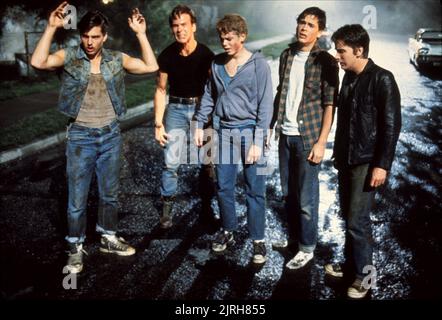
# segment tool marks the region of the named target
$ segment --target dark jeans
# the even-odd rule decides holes
[[[349,167],[339,168],[338,172],[340,208],[346,223],[345,254],[346,261],[345,265],[347,270],[358,278],[362,279],[366,276],[363,272],[364,267],[373,264],[372,259],[373,248],[372,229],[370,217],[370,211],[374,202],[374,189],[369,186],[370,178],[370,169],[368,164]]]
[[[242,161],[245,181],[245,187],[247,210],[247,224],[250,237],[253,240],[260,240],[264,239],[265,227],[265,185],[266,175],[261,173],[260,168],[265,168],[265,158],[261,158],[258,163],[250,164],[245,163],[251,140],[243,138],[239,140],[234,141],[239,135],[234,135],[236,138],[230,139],[231,130],[222,128],[218,131],[219,135],[219,164],[216,165],[218,198],[223,227],[225,230],[232,231],[236,230],[238,224],[235,203],[235,189],[238,166],[239,162]],[[252,132],[253,128],[246,127],[234,129],[238,133]]]
[[[310,150],[304,150],[301,136],[287,136],[282,133],[279,142],[279,156],[280,176],[283,194],[286,200],[286,210],[289,233],[289,239],[297,235],[299,250],[306,252],[313,252],[317,243],[318,219],[319,197],[319,183],[318,176],[320,165],[313,164],[307,160]]]
[[[67,133],[67,146],[66,150],[67,162],[68,192],[68,235],[65,240],[73,243],[83,242],[86,235],[86,215],[87,199],[91,180],[94,172],[96,172],[99,192],[99,206],[98,219],[96,228],[98,232],[115,235],[118,221],[118,198],[120,166],[121,138],[118,122],[115,121],[109,125],[101,128],[90,128],[74,124],[69,127]]]

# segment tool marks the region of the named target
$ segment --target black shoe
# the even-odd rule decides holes
[[[215,236],[215,240],[212,243],[212,250],[216,252],[220,252],[224,251],[227,247],[229,245],[235,244],[234,243],[234,239],[233,234],[232,232],[220,230]]]
[[[253,262],[257,264],[261,264],[266,262],[267,258],[266,257],[266,251],[265,242],[259,242],[253,241]]]

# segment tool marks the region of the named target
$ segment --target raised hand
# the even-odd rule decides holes
[[[140,12],[138,8],[136,8],[132,10],[132,15],[128,19],[129,27],[136,33],[145,33],[146,31],[146,23],[145,19],[141,13]]]
[[[63,14],[68,3],[69,2],[65,1],[59,5],[54,11],[52,11],[49,17],[48,26],[56,28],[59,28],[63,27],[64,23],[64,14]]]

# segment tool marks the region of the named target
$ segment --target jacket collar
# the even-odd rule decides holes
[[[78,59],[84,59],[89,60],[89,59],[84,51],[84,50],[81,45],[77,48],[76,57]],[[112,55],[110,53],[108,49],[102,48],[102,53],[101,51],[103,61],[112,61],[113,59]]]
[[[347,71],[345,72],[346,76],[348,74],[349,79],[354,79],[356,78],[372,72],[375,70],[376,64],[369,58],[367,63],[363,70],[360,74],[356,74],[355,72],[351,71]]]
[[[369,58],[367,63],[362,72],[361,73],[361,74],[366,73],[368,73],[373,71],[375,67],[375,65],[371,58]]]
[[[316,56],[322,49],[319,47],[318,42],[319,41],[316,41],[310,52],[310,55],[308,56]],[[299,46],[299,42],[296,42],[289,44],[290,50],[291,48],[290,53],[293,55],[295,55],[298,50]]]

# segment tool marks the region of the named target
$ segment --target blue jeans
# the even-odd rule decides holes
[[[368,164],[341,168],[338,169],[339,192],[340,207],[346,224],[345,252],[346,261],[345,265],[347,270],[358,278],[362,279],[368,274],[363,272],[364,267],[373,264],[372,260],[373,246],[372,229],[370,217],[370,211],[374,202],[375,193],[373,188],[369,186],[370,176],[369,172],[370,168]]]
[[[164,149],[164,159],[160,191],[163,197],[168,197],[176,195],[178,178],[177,172],[181,163],[198,163],[198,158],[195,159],[191,158],[187,159],[187,150],[194,151],[189,153],[197,158],[197,148],[195,147],[190,135],[191,129],[190,127],[192,118],[195,111],[195,104],[184,104],[170,103],[166,109],[165,126],[166,133],[172,135]]]
[[[120,164],[121,138],[118,122],[115,121],[109,125],[101,128],[89,128],[75,124],[71,125],[67,131],[67,146],[66,150],[67,162],[68,192],[68,235],[65,240],[74,243],[82,243],[86,236],[86,215],[87,199],[91,180],[94,170],[97,176],[99,195],[99,209],[96,230],[101,233],[115,234],[118,222],[118,199]]]
[[[230,139],[230,132],[224,128],[220,128],[218,132],[219,138],[219,162],[216,166],[218,199],[223,228],[228,231],[233,231],[237,229],[238,224],[235,203],[235,189],[237,173],[239,161],[243,163],[247,211],[247,224],[250,237],[253,240],[260,240],[264,239],[265,227],[265,185],[266,176],[258,171],[261,168],[265,168],[265,160],[262,156],[258,163],[250,164],[245,163],[251,139],[248,144],[244,138],[235,142],[235,139]],[[252,128],[237,128],[238,132],[244,133],[246,131],[252,132]],[[228,151],[230,156],[225,155],[224,156],[227,160],[222,156]]]
[[[289,233],[289,237],[297,236],[299,249],[305,252],[313,252],[317,243],[318,221],[319,195],[319,181],[318,176],[320,165],[313,164],[307,160],[309,154],[311,150],[304,150],[303,144],[301,136],[287,136],[282,133],[279,142],[279,158],[280,176],[283,194],[286,200],[286,210]]]

